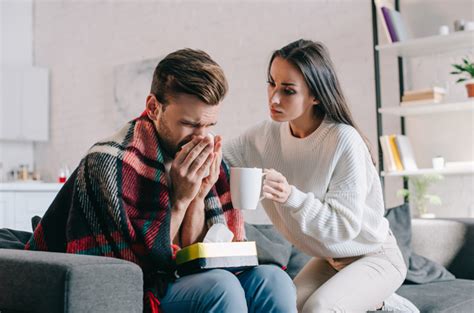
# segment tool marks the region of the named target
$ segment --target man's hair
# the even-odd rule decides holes
[[[215,105],[220,103],[224,97],[228,89],[228,84],[222,69],[208,54],[200,50],[182,49],[169,54],[162,60],[158,64],[154,72],[150,92],[164,105],[168,104],[169,97],[180,93],[184,93],[196,96],[205,103],[211,105]]]

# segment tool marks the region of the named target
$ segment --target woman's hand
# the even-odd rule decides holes
[[[265,177],[263,184],[263,196],[267,199],[275,201],[283,204],[287,201],[290,195],[291,191],[291,187],[288,183],[286,178],[280,173],[273,169],[264,169]]]

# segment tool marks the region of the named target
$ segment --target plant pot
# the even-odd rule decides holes
[[[474,96],[474,80],[468,80],[470,81],[466,81],[465,85],[467,90],[468,96],[469,98],[473,98]]]

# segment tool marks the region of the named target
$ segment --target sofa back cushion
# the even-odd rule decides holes
[[[388,209],[385,216],[389,222],[391,230],[396,238],[408,269],[406,279],[407,282],[416,283],[420,284],[441,281],[451,280],[455,279],[454,275],[447,271],[443,265],[439,264],[424,256],[418,254],[412,250],[412,230],[410,209],[408,204],[404,204],[391,209]],[[429,241],[436,240],[436,238],[430,238]]]
[[[444,266],[449,266],[463,246],[465,240],[467,229],[466,225],[456,221],[432,219],[412,219],[412,250],[417,253],[438,263]]]

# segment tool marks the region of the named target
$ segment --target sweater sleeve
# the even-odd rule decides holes
[[[257,164],[256,159],[260,159],[260,154],[257,147],[260,146],[264,146],[265,137],[268,133],[270,124],[266,120],[253,126],[237,137],[223,143],[223,157],[229,166],[230,167],[260,167],[261,165]]]
[[[246,165],[244,153],[245,149],[245,135],[241,135],[235,138],[234,138],[229,141],[225,142],[223,146],[223,158],[227,163],[229,167],[245,167]]]
[[[328,189],[323,199],[319,199],[311,192],[306,193],[293,186],[290,196],[285,204],[281,205],[285,209],[290,210],[290,215],[300,225],[300,230],[306,235],[329,244],[352,240],[360,233],[363,214],[366,205],[365,200],[368,188],[367,176],[369,157],[365,144],[358,140],[351,142],[347,139],[345,147],[341,149],[330,181]]]

